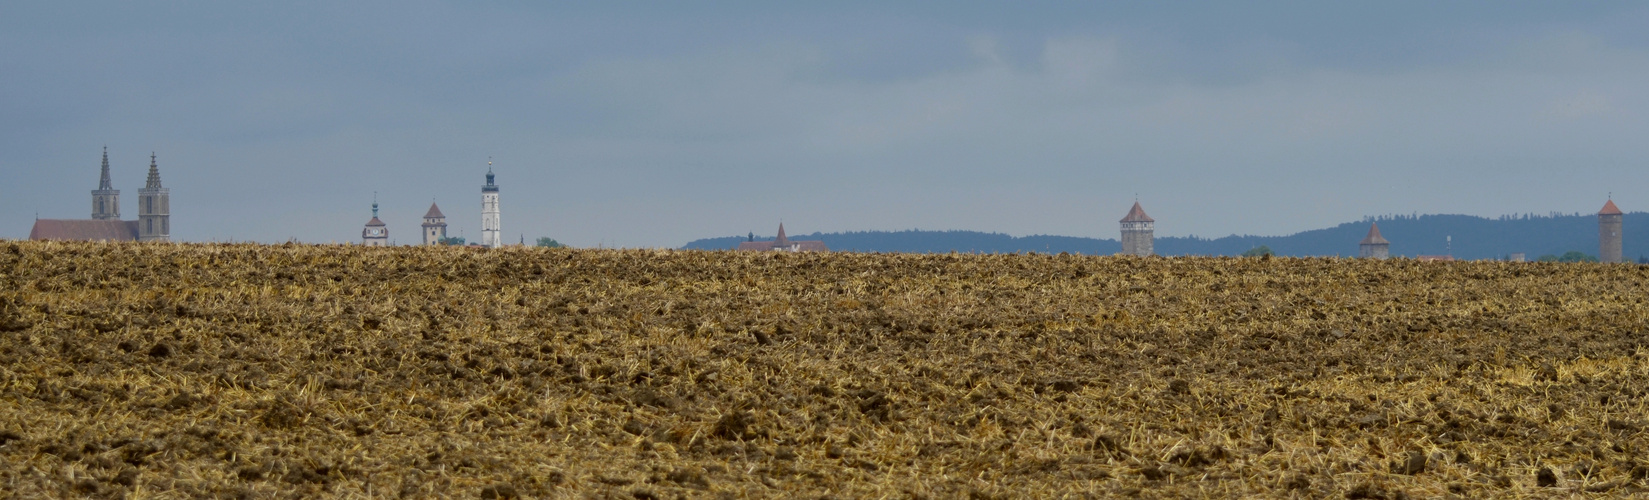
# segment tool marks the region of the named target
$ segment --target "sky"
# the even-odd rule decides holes
[[[579,247],[677,247],[695,238],[773,232],[782,220],[789,233],[921,229],[1116,238],[1119,220],[1137,198],[1164,236],[1283,235],[1378,215],[1444,213],[1483,215],[1596,212],[1610,195],[1626,212],[1649,209],[1649,7],[1641,2],[623,2],[443,2],[400,0],[389,2],[0,2],[0,238],[26,238],[34,218],[88,218],[105,145],[127,219],[132,219],[152,151],[170,193],[174,241],[358,242],[375,196],[395,242],[416,244],[424,211],[438,201],[454,236],[480,240],[480,190],[490,159],[501,189],[502,228],[507,239],[549,237]]]

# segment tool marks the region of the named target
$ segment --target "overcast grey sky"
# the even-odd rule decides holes
[[[5,2],[0,10],[0,237],[25,238],[34,218],[88,218],[102,147],[107,143],[126,218],[133,218],[150,151],[156,152],[172,201],[174,240],[358,241],[375,191],[394,239],[417,242],[419,217],[438,200],[455,234],[479,240],[480,188],[490,155],[502,189],[503,228],[510,240],[548,236],[576,246],[676,246],[700,237],[772,232],[782,217],[789,231],[956,229],[1112,238],[1136,193],[1163,235],[1285,234],[1380,214],[1594,212],[1610,191],[1624,211],[1649,209],[1649,3],[1287,2],[1258,3],[882,2],[434,2]]]

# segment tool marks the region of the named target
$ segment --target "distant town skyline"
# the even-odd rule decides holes
[[[886,3],[512,6],[416,1],[255,5],[188,2],[159,6],[113,2],[17,4],[0,14],[0,176],[0,237],[27,238],[33,218],[84,219],[105,144],[129,217],[151,151],[162,151],[177,241],[357,242],[375,191],[392,239],[410,245],[432,200],[448,213],[449,235],[482,238],[479,191],[489,155],[507,195],[503,241],[546,236],[573,246],[673,247],[698,238],[770,230],[781,220],[812,231],[943,229],[1116,238],[1117,213],[1138,197],[1158,221],[1156,236],[1283,235],[1386,214],[1591,213],[1608,193],[1628,213],[1649,207],[1649,144],[1640,139],[1649,128],[1649,6],[1640,3],[1404,2],[1358,5],[1283,2],[1247,5],[891,4]]]

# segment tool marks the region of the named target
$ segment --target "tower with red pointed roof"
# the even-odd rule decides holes
[[[372,206],[373,216],[363,229],[362,237],[364,246],[387,246],[388,240],[388,234],[386,224],[378,218],[378,204],[375,200]]]
[[[1599,236],[1600,240],[1599,261],[1606,263],[1619,263],[1623,261],[1622,227],[1623,213],[1610,199],[1598,213],[1599,223]]]
[[[1137,200],[1125,217],[1120,221],[1121,229],[1122,255],[1145,256],[1154,255],[1153,241],[1154,237],[1154,220],[1145,213]]]
[[[1389,257],[1389,241],[1384,238],[1381,234],[1376,223],[1373,223],[1366,237],[1359,244],[1359,258],[1385,259]]]
[[[439,245],[447,236],[447,224],[445,221],[445,216],[433,201],[431,206],[427,212],[423,217],[424,222],[422,223],[424,245]]]

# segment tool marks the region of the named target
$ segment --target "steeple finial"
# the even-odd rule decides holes
[[[105,145],[103,149],[99,190],[113,190],[110,174],[110,167],[107,152],[107,146]]]
[[[151,163],[145,187],[147,189],[158,189],[162,188],[161,182],[157,166],[156,155],[153,151],[151,154]]]
[[[377,200],[377,194],[378,193],[374,192],[374,200],[372,205],[373,215],[374,220],[378,217],[379,207]]]

